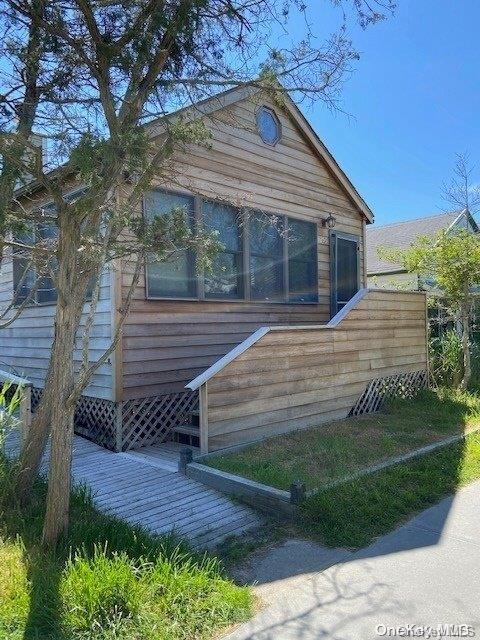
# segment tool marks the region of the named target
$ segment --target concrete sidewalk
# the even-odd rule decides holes
[[[357,553],[326,549],[310,542],[291,540],[277,548],[255,557],[243,569],[239,577],[258,581],[257,593],[267,606],[251,621],[229,635],[227,640],[324,640],[370,640],[383,637],[411,637],[385,629],[405,625],[436,626],[445,624],[473,626],[480,639],[480,482],[477,481],[417,516],[405,525]]]

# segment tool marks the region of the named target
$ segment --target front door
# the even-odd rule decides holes
[[[359,237],[353,235],[332,231],[330,237],[331,269],[331,316],[333,317],[355,294],[358,290],[360,285],[359,268]]]

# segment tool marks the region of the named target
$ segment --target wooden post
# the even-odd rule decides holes
[[[122,420],[123,408],[123,402],[116,402],[115,405],[115,448],[116,452],[121,452],[123,445],[123,435],[122,430],[123,424]]]
[[[206,382],[199,387],[199,407],[200,411],[199,415],[200,427],[200,454],[207,454],[209,449],[208,444],[208,391],[207,384]]]
[[[186,473],[187,465],[193,461],[193,452],[191,448],[187,447],[183,447],[180,451],[179,466],[179,472],[184,474]]]
[[[430,388],[430,372],[429,349],[429,328],[428,307],[428,303],[427,294],[425,291],[424,295],[425,305],[425,330],[426,352],[426,384],[427,388]]]
[[[21,389],[20,408],[21,436],[22,446],[26,438],[28,432],[31,426],[31,419],[32,415],[31,410],[31,395],[32,389],[31,385],[26,385]]]
[[[304,500],[306,496],[306,487],[304,482],[297,480],[291,484],[290,489],[290,503],[297,505],[301,504]]]

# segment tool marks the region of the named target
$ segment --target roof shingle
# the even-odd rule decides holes
[[[411,220],[378,226],[374,225],[367,227],[367,269],[368,275],[390,273],[402,270],[400,265],[382,260],[378,255],[378,249],[382,247],[403,250],[408,249],[419,236],[432,236],[445,229],[449,228],[461,214],[460,210],[452,212],[429,216]]]

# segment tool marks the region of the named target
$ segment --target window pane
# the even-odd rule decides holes
[[[283,240],[282,236],[283,230],[283,223],[282,219],[276,216],[255,212],[250,215],[250,228],[249,232],[250,238],[250,250],[252,254],[267,256],[276,256],[281,257],[283,249]]]
[[[289,258],[301,259],[314,261],[316,258],[317,241],[316,236],[316,224],[290,218],[288,220],[288,244]]]
[[[194,297],[196,293],[196,281],[194,271],[194,257],[193,252],[186,250],[178,250],[167,262],[159,262],[153,253],[147,259],[147,273],[148,295],[162,297]],[[166,193],[159,191],[151,191],[145,197],[145,215],[148,220],[152,220],[156,216],[169,215],[174,208],[182,207],[185,211],[191,226],[193,226],[194,198],[188,196]]]
[[[156,216],[166,215],[171,214],[172,210],[179,207],[184,209],[190,220],[192,220],[194,208],[194,198],[185,195],[168,193],[160,191],[150,191],[145,196],[145,214],[148,220],[152,220]]]
[[[39,281],[39,285],[37,291],[37,301],[40,303],[56,302],[57,298],[57,292],[52,280],[51,276],[43,276]]]
[[[206,231],[217,231],[219,240],[225,249],[218,253],[214,258],[211,272],[205,273],[205,296],[212,298],[222,298],[226,297],[239,298],[243,296],[242,270],[243,266],[242,239],[240,211],[230,206],[212,202],[205,202],[203,208],[203,220]]]
[[[13,279],[14,295],[16,291],[16,304],[20,304],[29,297],[35,282],[35,270],[29,265],[30,261],[29,258],[21,257],[14,257],[13,262]]]
[[[250,270],[251,298],[261,300],[284,300],[283,255],[283,219],[254,211],[250,217],[249,227],[250,249]]]
[[[39,279],[39,285],[37,291],[37,301],[40,303],[56,302],[57,298],[57,292],[54,286],[52,278],[46,274]],[[37,237],[37,241],[44,240],[53,240],[58,237],[58,227],[51,223],[47,222],[38,224],[36,229]],[[55,258],[50,259],[50,267],[51,271],[56,272],[57,266],[57,262]],[[54,210],[54,207],[49,206],[49,211]]]
[[[317,272],[316,265],[311,262],[298,261],[294,260],[289,260],[289,300],[293,302],[313,302],[317,301],[318,297],[316,277]]]
[[[357,242],[342,238],[338,238],[337,243],[337,299],[339,303],[346,303],[358,291],[358,272],[357,249]]]
[[[275,114],[269,109],[263,107],[259,109],[257,116],[257,124],[260,135],[264,142],[271,144],[275,144],[280,138],[280,124]]]
[[[217,231],[219,240],[224,246],[226,250],[236,252],[241,250],[241,228],[240,214],[238,210],[232,207],[212,202],[204,202],[203,209],[203,220],[206,231]]]
[[[30,263],[29,252],[25,249],[14,247],[12,251],[13,253],[13,292],[16,293],[16,304],[18,305],[25,301],[30,295],[35,283],[35,271]],[[14,238],[16,242],[29,246],[33,245],[34,241],[33,231],[26,230],[25,232],[16,234]]]
[[[193,266],[190,262],[188,252],[183,250],[177,252],[171,260],[164,262],[158,262],[153,254],[148,258],[148,269],[147,273],[148,283],[148,294],[152,296],[164,297],[193,297],[195,294],[195,280],[193,274]]]
[[[318,300],[317,279],[317,240],[316,236],[317,232],[316,225],[313,223],[289,218],[287,222],[288,226],[289,295],[289,300],[293,302],[313,302]]]
[[[243,296],[242,277],[242,265],[241,254],[237,253],[227,253],[221,252],[214,258],[211,272],[205,274],[205,293],[206,297],[224,298],[223,297],[239,298]]]
[[[253,299],[266,300],[283,300],[283,264],[281,259],[256,256],[251,256],[250,262],[251,268],[251,295]]]

